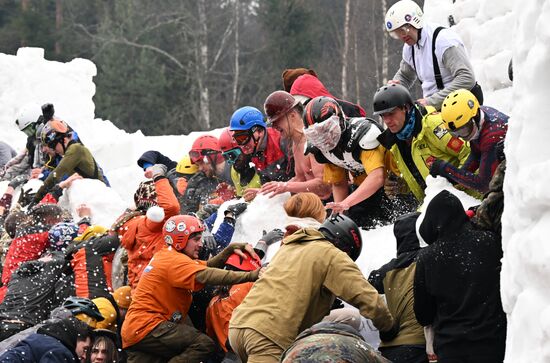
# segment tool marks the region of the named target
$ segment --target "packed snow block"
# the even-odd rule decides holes
[[[95,179],[80,179],[73,182],[70,188],[66,189],[59,201],[60,206],[70,211],[75,221],[80,219],[77,213],[77,209],[81,204],[85,204],[91,208],[92,214],[92,223],[100,225],[109,228],[113,224],[117,217],[121,215],[126,208],[126,204],[114,189],[108,187],[100,181]]]
[[[97,73],[96,67],[91,61],[83,59],[76,59],[67,63],[45,60],[44,55],[44,50],[40,48],[19,48],[16,56],[12,55],[0,54],[0,82],[5,86],[0,91],[0,122],[4,137],[17,149],[22,149],[25,144],[25,135],[19,131],[14,122],[19,111],[26,105],[31,103],[42,104],[49,102],[55,105],[56,115],[64,119],[71,125],[76,125],[80,122],[90,123],[93,119],[95,107],[92,98],[95,92],[95,86],[92,79]]]
[[[284,193],[271,198],[265,195],[259,194],[256,197],[249,205],[246,211],[242,213],[236,221],[235,232],[231,242],[247,242],[253,245],[261,238],[264,230],[268,232],[275,228],[279,228],[284,230],[287,215],[283,207],[284,202],[290,197],[290,193]],[[269,247],[266,257],[268,261],[272,257],[276,244]],[[223,212],[226,208],[226,206],[218,212],[218,218],[223,218]]]

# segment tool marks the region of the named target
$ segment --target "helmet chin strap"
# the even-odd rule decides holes
[[[259,152],[258,148],[260,144],[260,142],[259,142],[262,138],[263,137],[255,138],[254,135],[254,131],[251,136],[251,137],[254,142],[254,149],[253,154],[255,154]],[[267,131],[268,130],[264,129],[264,135],[262,136],[266,137],[267,135]]]

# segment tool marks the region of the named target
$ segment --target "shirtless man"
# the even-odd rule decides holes
[[[281,138],[289,140],[292,144],[292,151],[294,159],[294,168],[295,176],[287,182],[269,182],[264,184],[259,192],[271,195],[270,197],[286,192],[296,193],[301,192],[312,192],[318,195],[321,199],[325,200],[329,198],[331,194],[331,185],[323,182],[323,165],[319,164],[311,154],[304,155],[306,143],[306,138],[303,132],[302,107],[301,103],[290,94],[284,91],[275,91],[267,97],[264,106],[265,112],[268,118],[268,124],[281,133]]]

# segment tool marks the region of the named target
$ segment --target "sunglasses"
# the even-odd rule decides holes
[[[219,153],[219,151],[207,149],[203,150],[193,150],[189,151],[189,156],[191,160],[192,163],[195,164],[202,160],[205,156],[215,155]]]
[[[239,148],[234,148],[222,153],[223,158],[225,159],[228,164],[234,164],[238,158],[242,153],[241,149]]]
[[[260,128],[259,126],[255,126],[248,130],[244,130],[234,131],[233,135],[232,136],[235,141],[239,146],[246,145],[251,139],[254,133],[255,132]]]

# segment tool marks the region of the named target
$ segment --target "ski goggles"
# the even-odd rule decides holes
[[[214,156],[220,152],[218,151],[209,149],[206,149],[202,150],[193,150],[189,151],[189,156],[191,160],[192,163],[195,164],[199,162],[204,159],[204,157]]]
[[[242,153],[241,149],[239,148],[234,148],[232,149],[231,149],[222,153],[223,158],[225,159],[228,164],[234,164],[239,157]]]
[[[316,147],[323,151],[330,151],[338,144],[341,135],[340,118],[335,115],[319,123],[316,123],[304,129],[304,133],[309,141]]]
[[[456,137],[460,137],[464,139],[471,135],[475,126],[475,123],[473,118],[461,127],[450,131],[451,134]]]
[[[234,131],[232,136],[236,143],[240,146],[246,145],[251,139],[253,136],[254,132],[255,132],[261,127],[259,126],[255,126],[247,130],[242,130]]]

